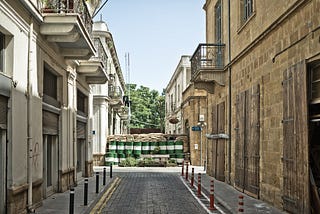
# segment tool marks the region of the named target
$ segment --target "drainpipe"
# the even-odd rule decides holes
[[[33,20],[31,17],[31,21],[29,29],[28,48],[28,52],[27,73],[27,90],[26,94],[27,100],[27,147],[28,154],[27,165],[27,172],[28,192],[28,203],[27,208],[28,206],[28,211],[32,211],[32,181],[32,176],[33,172],[32,165],[33,153],[32,148],[33,150],[32,135],[32,102],[31,103],[32,95],[31,72],[31,56],[32,54],[31,45],[33,33]]]
[[[231,100],[232,102],[231,95],[231,41],[230,22],[230,16],[231,12],[230,9],[231,5],[230,4],[230,0],[228,0],[228,66],[228,77],[229,85],[228,90],[229,94],[228,99],[229,104],[228,109],[229,118],[228,123],[229,121],[228,127],[229,137],[228,156],[228,183],[231,184],[231,141],[231,124],[232,126],[231,119],[232,109]]]

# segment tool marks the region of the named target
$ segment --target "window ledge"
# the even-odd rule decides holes
[[[253,18],[253,16],[254,18],[256,14],[254,11],[251,16],[243,23],[237,31],[238,34],[242,33],[241,32],[248,24]]]

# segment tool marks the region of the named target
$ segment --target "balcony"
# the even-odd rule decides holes
[[[123,106],[123,98],[122,100],[123,93],[120,87],[118,86],[109,85],[108,90],[108,95],[110,99],[110,105],[114,108],[121,108],[119,107]]]
[[[78,74],[85,76],[87,84],[103,84],[107,82],[108,80],[108,76],[105,71],[106,69],[107,55],[102,45],[102,43],[100,39],[96,38],[94,41],[96,51],[95,55],[90,58],[90,60],[81,60],[79,61],[79,65],[77,70]]]
[[[64,58],[69,59],[80,59],[87,60],[94,54],[95,50],[90,36],[92,31],[92,22],[90,14],[87,6],[83,0],[38,0],[39,9],[43,16],[43,22],[40,27],[40,33],[45,36],[46,40],[50,42],[55,43],[60,49]]]
[[[191,81],[194,82],[196,89],[198,85],[201,88],[206,88],[211,85],[212,87],[212,83],[215,82],[221,85],[225,84],[224,60],[224,54],[225,44],[199,44],[196,50],[191,58]]]

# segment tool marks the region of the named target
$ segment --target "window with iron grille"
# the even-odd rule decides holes
[[[4,53],[5,49],[4,48],[5,37],[1,32],[0,34],[0,72],[4,72]]]
[[[220,11],[222,11],[221,6],[221,1],[219,0],[216,5],[215,8],[215,35],[216,43],[221,44],[222,40],[222,20],[221,16],[222,12]]]
[[[240,16],[241,21],[241,25],[245,23],[251,16],[253,13],[253,0],[240,0],[240,12],[241,18]]]

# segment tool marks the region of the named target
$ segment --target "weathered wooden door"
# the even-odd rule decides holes
[[[306,66],[304,60],[284,71],[282,84],[283,86],[283,197],[282,195],[284,211],[285,210],[292,213],[309,213],[309,195],[308,190],[309,186],[308,145],[307,116],[307,101],[306,78]]]
[[[225,139],[216,139],[212,140],[212,167],[213,175],[217,180],[224,181],[225,179]],[[213,106],[212,113],[212,134],[213,134],[225,133],[225,102]]]
[[[241,191],[243,191],[250,195],[254,197],[259,197],[259,170],[260,154],[259,156],[260,148],[260,92],[259,85],[255,85],[250,89],[240,93],[236,98],[236,149],[235,153],[236,163],[236,168],[235,179],[236,187]]]

